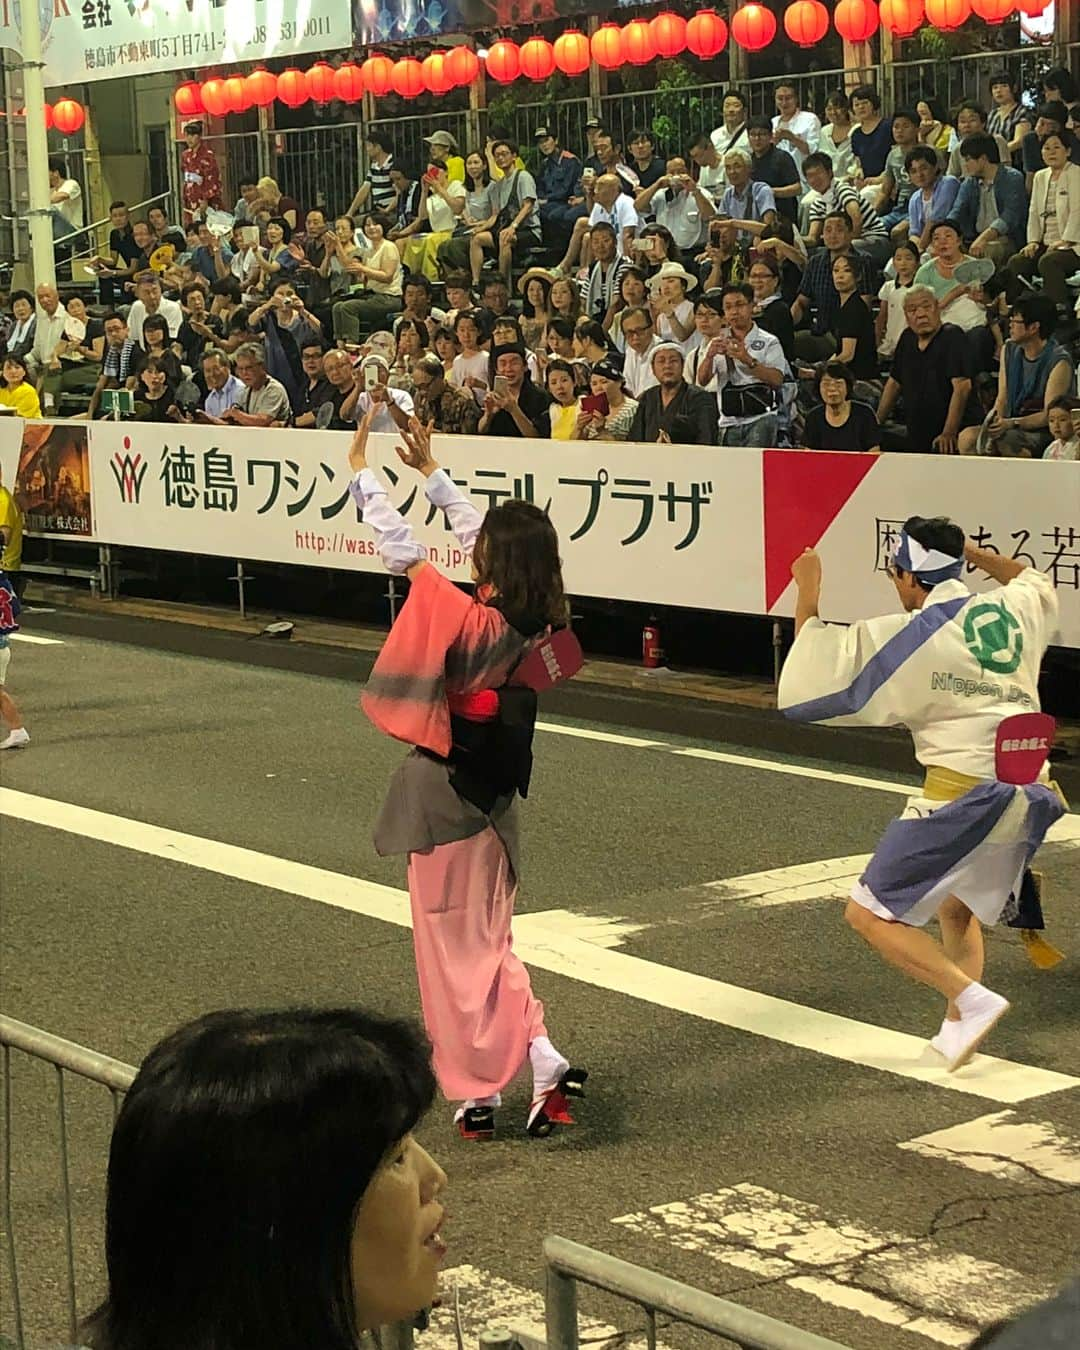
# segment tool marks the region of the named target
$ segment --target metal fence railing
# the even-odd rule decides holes
[[[7,1295],[15,1344],[21,1350],[26,1346],[25,1287],[20,1281],[15,1167],[15,1133],[24,1122],[18,1118],[13,1082],[13,1052],[50,1067],[55,1085],[54,1109],[56,1150],[55,1179],[50,1183],[44,1170],[35,1172],[32,1182],[36,1214],[54,1234],[59,1229],[61,1244],[62,1321],[70,1346],[78,1343],[77,1251],[70,1122],[68,1109],[69,1075],[92,1084],[111,1097],[111,1119],[115,1119],[122,1094],[129,1088],[136,1071],[132,1066],[0,1014],[0,1044],[3,1079],[2,1213],[7,1274]],[[56,1310],[47,1294],[48,1310],[33,1297],[36,1339],[57,1334]],[[35,1132],[35,1163],[41,1169],[47,1140]],[[98,1153],[96,1187],[103,1190],[105,1153]],[[39,1255],[51,1245],[39,1230],[33,1244]],[[55,1278],[41,1273],[41,1284],[54,1288]],[[32,1086],[40,1091],[39,1080]]]
[[[582,1283],[638,1305],[645,1313],[647,1350],[656,1350],[658,1314],[669,1321],[691,1326],[720,1337],[746,1350],[848,1350],[840,1344],[719,1297],[555,1235],[545,1240],[547,1350],[579,1350],[577,1286]]]

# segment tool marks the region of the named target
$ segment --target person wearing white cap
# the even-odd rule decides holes
[[[717,404],[715,396],[688,383],[684,377],[684,354],[680,345],[674,342],[660,342],[651,350],[650,359],[656,384],[645,390],[640,397],[627,440],[651,443],[717,445]]]
[[[391,433],[407,429],[414,412],[414,402],[412,396],[404,390],[388,387],[390,364],[384,357],[374,353],[370,353],[362,359],[359,369],[360,382],[365,388],[356,401],[354,416],[358,423],[370,409],[374,409],[374,417],[370,425],[370,431]],[[377,371],[377,384],[372,388],[367,388],[369,378],[368,371],[373,368]]]
[[[719,438],[721,444],[764,448],[777,445],[782,400],[780,391],[786,382],[793,391],[792,374],[779,340],[756,325],[753,315],[753,292],[748,285],[728,285],[719,296],[725,327],[719,335],[711,339],[697,370],[697,382],[715,388],[719,406]]]
[[[664,262],[647,283],[650,294],[649,307],[654,319],[658,337],[663,341],[676,342],[685,354],[698,345],[700,338],[694,324],[694,305],[686,296],[697,286],[697,278],[677,262]]]
[[[447,130],[438,130],[423,138],[424,143],[428,148],[429,159],[432,166],[441,166],[446,170],[448,181],[464,183],[465,178],[464,161],[458,152],[457,139]]]

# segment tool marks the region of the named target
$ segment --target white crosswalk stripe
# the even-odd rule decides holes
[[[22,642],[33,645],[65,645],[64,640],[26,633],[21,632],[13,632],[8,635],[10,639],[18,642]]]
[[[928,1157],[944,1160],[997,1178],[1037,1184],[1040,1179],[1080,1186],[1080,1142],[1061,1135],[1049,1122],[1026,1122],[1018,1119],[1015,1111],[1004,1110],[900,1143],[899,1148]]]
[[[865,1226],[830,1214],[818,1206],[747,1182],[720,1191],[662,1205],[615,1219],[616,1224],[647,1239],[668,1244],[759,1278],[776,1281],[820,1300],[948,1346],[967,1346],[982,1325],[1012,1315],[1053,1292],[1053,1288],[996,1263],[939,1247],[933,1240]]]

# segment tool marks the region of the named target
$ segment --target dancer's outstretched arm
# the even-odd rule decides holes
[[[397,447],[397,452],[403,463],[417,470],[427,479],[426,494],[429,500],[444,511],[448,521],[466,556],[471,557],[476,539],[483,521],[482,515],[461,491],[450,476],[439,465],[432,456],[431,447],[432,421],[425,426],[414,416],[410,421],[408,430],[401,432],[404,444]]]
[[[349,452],[349,463],[355,474],[349,485],[349,490],[365,522],[376,532],[379,554],[386,568],[394,575],[407,574],[411,580],[426,563],[425,549],[413,537],[412,528],[390,502],[384,485],[367,463],[366,447],[374,412],[374,405],[364,416],[357,428]]]

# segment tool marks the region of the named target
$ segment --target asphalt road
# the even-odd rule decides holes
[[[911,1074],[907,1049],[889,1068],[869,1067],[860,1051],[817,1046],[840,1016],[847,1044],[879,1044],[881,1027],[925,1039],[941,1019],[937,998],[882,967],[840,923],[839,884],[797,893],[711,885],[727,878],[867,853],[903,797],[835,777],[898,781],[910,760],[896,738],[790,733],[775,715],[710,709],[672,699],[591,690],[565,696],[544,709],[532,793],[523,813],[525,852],[520,931],[555,1041],[593,1074],[577,1127],[541,1144],[522,1134],[527,1082],[510,1093],[498,1141],[481,1147],[457,1141],[441,1103],[420,1131],[451,1176],[450,1266],[461,1269],[468,1336],[488,1321],[526,1318],[543,1286],[540,1240],[556,1231],[855,1346],[904,1350],[959,1343],[1076,1272],[1080,1222],[1080,1083],[1040,1079],[1023,1100],[956,1090]],[[0,763],[5,789],[144,823],[401,889],[403,863],[374,855],[369,828],[401,748],[377,735],[355,707],[367,661],[355,653],[253,642],[198,629],[62,613],[28,615],[27,634],[57,638],[56,645],[17,644],[8,682],[23,702],[33,746]],[[11,1015],[132,1063],[175,1024],[216,1006],[356,1002],[417,1015],[410,935],[400,924],[342,907],[349,883],[326,882],[322,900],[300,897],[268,872],[256,880],[221,874],[209,845],[200,866],[90,837],[83,826],[30,823],[20,810],[2,816],[2,1008]],[[1080,842],[1045,848],[1050,935],[1068,958],[1052,972],[1036,971],[1008,929],[989,938],[989,980],[1015,1002],[986,1049],[998,1058],[1080,1079]],[[26,1329],[35,1346],[66,1340],[53,1077],[21,1060],[13,1065],[16,1229]],[[80,1312],[99,1295],[101,1174],[111,1109],[108,1096],[80,1083],[68,1085]],[[983,1171],[900,1144],[962,1126],[963,1152],[991,1152]],[[634,1310],[588,1294],[582,1306],[623,1329],[635,1327]],[[666,1345],[696,1345],[701,1338],[675,1327],[661,1333]],[[684,1011],[700,995],[712,1012]],[[2,1325],[12,1327],[6,1280]],[[445,1328],[426,1339],[441,1350]]]

